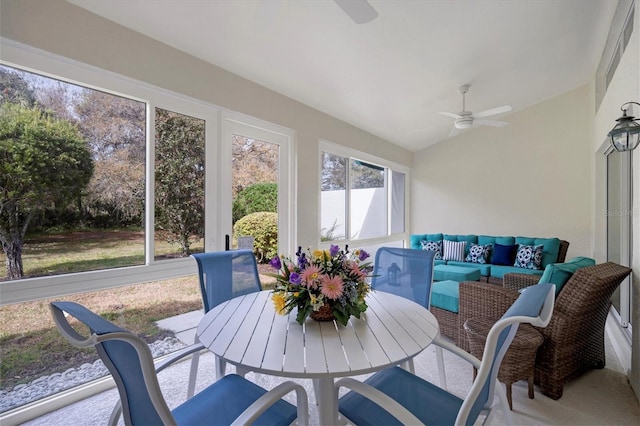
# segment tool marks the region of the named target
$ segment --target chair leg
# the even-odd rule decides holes
[[[413,359],[412,359],[405,361],[400,367],[412,373],[413,374],[415,374],[415,365]]]
[[[533,375],[528,378],[528,391],[529,397],[530,399],[534,399],[534,379]]]
[[[226,361],[217,356],[216,355],[215,359],[216,380],[220,379],[226,375]]]
[[[512,388],[511,384],[505,384],[507,401],[508,401],[509,409],[512,410]]]
[[[444,364],[442,347],[436,346],[435,349],[436,354],[437,366],[439,374],[439,379],[441,389],[447,390],[446,375]]]
[[[312,383],[314,391],[314,395],[316,399],[316,405],[318,405],[318,400],[319,390],[318,385],[319,387],[318,379],[312,379]]]
[[[500,382],[496,380],[495,390],[498,395],[505,417],[505,421],[504,424],[514,424],[512,416],[507,397],[505,391],[504,387],[500,386]]]
[[[191,398],[194,395],[197,372],[199,361],[200,352],[195,352],[192,356],[190,369],[188,385],[187,392],[187,399]]]

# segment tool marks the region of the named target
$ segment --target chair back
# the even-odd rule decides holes
[[[373,289],[398,295],[414,301],[428,309],[430,307],[431,287],[433,277],[434,251],[420,250],[407,248],[381,247],[376,251],[372,285]]]
[[[555,284],[539,284],[525,288],[519,297],[501,318],[492,327],[487,337],[481,363],[475,380],[458,414],[456,424],[473,424],[483,409],[492,403],[499,369],[504,356],[516,333],[520,323],[527,323],[539,327],[546,327],[552,316],[555,298]]]
[[[204,310],[205,313],[219,304],[238,296],[260,291],[262,290],[255,257],[251,250],[233,250],[229,251],[198,253],[190,255],[198,262],[199,278]]]
[[[152,355],[147,344],[136,335],[117,326],[83,306],[73,302],[60,302],[51,302],[50,307],[55,322],[62,335],[73,345],[82,348],[94,346],[103,362],[110,372],[117,386],[122,406],[122,413],[125,424],[174,424],[175,421],[161,393],[156,374]],[[91,335],[87,337],[81,335],[72,327],[65,316],[65,312],[74,317],[89,328]]]

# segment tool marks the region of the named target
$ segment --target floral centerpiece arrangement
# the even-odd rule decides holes
[[[319,250],[303,252],[300,246],[296,254],[297,262],[283,256],[272,258],[270,265],[279,271],[277,274],[271,274],[277,281],[272,297],[277,312],[284,316],[297,307],[298,311],[296,319],[301,325],[309,315],[317,320],[330,320],[335,319],[345,326],[351,314],[357,318],[367,309],[365,297],[371,289],[368,279],[373,269],[372,263],[364,261],[370,256],[367,252],[359,249],[349,253],[347,245],[343,251],[336,245],[331,245],[330,250]]]

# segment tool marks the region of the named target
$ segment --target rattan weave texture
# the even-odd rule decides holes
[[[545,329],[540,330],[544,338],[544,342],[538,351],[535,372],[535,382],[540,386],[542,393],[554,399],[561,398],[564,383],[593,368],[603,368],[605,364],[604,333],[605,324],[609,309],[611,296],[615,290],[630,273],[631,269],[612,262],[608,262],[578,269],[563,287],[556,300],[553,315],[549,324]],[[473,282],[465,282],[460,284],[460,303],[458,325],[464,324],[467,319],[475,317],[488,317],[499,318],[517,298],[518,292],[510,289]],[[469,351],[469,344],[461,326],[456,335],[451,336],[459,346]]]
[[[520,324],[514,339],[508,349],[501,364],[498,374],[498,380],[505,384],[508,402],[511,409],[513,409],[511,385],[520,380],[528,380],[528,397],[534,399],[534,369],[537,350],[543,342],[543,337],[534,327],[528,324]],[[496,322],[496,318],[471,318],[463,324],[470,347],[470,353],[480,359],[482,358],[487,337],[491,328]]]

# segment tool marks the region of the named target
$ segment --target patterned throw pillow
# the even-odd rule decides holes
[[[466,262],[476,263],[480,264],[484,264],[488,263],[493,245],[491,244],[484,245],[476,244],[471,244],[468,255],[465,259]]]
[[[434,258],[434,260],[442,260],[443,243],[442,240],[434,241],[421,240],[420,245],[421,243],[421,249],[424,250],[434,251],[436,252]]]
[[[543,251],[543,245],[527,245],[519,244],[514,265],[515,267],[519,267],[529,269],[542,269],[541,266]]]
[[[447,240],[443,240],[443,260],[464,261],[465,248],[466,242],[464,241],[459,242]]]

